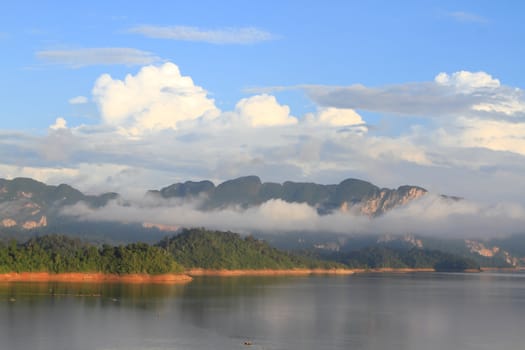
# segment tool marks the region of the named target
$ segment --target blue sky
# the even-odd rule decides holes
[[[51,183],[68,182],[88,192],[156,188],[178,181],[208,178],[216,181],[256,173],[266,181],[314,181],[333,184],[349,177],[362,178],[389,188],[409,183],[423,186],[436,193],[447,193],[486,202],[523,202],[525,152],[524,45],[525,29],[522,2],[466,1],[225,1],[107,1],[73,2],[5,1],[0,12],[1,77],[0,90],[0,177],[30,176]]]
[[[490,1],[366,1],[330,1],[326,2],[282,1],[248,2],[184,1],[138,2],[120,1],[75,3],[58,1],[21,1],[4,3],[0,20],[0,45],[6,55],[2,58],[0,95],[4,105],[0,113],[5,128],[40,129],[47,127],[58,116],[72,116],[70,124],[90,123],[82,116],[86,109],[72,108],[66,101],[77,95],[88,96],[96,78],[105,72],[117,77],[136,72],[141,65],[92,65],[74,68],[40,59],[37,52],[49,50],[69,50],[85,48],[133,48],[175,63],[198,84],[206,88],[222,109],[232,108],[239,99],[246,96],[244,89],[251,87],[284,86],[307,84],[340,85],[361,84],[369,86],[432,80],[438,72],[485,71],[510,86],[522,87],[524,75],[523,61],[524,49],[520,42],[525,33],[521,15],[524,6],[519,2],[508,2],[503,5]],[[246,45],[224,44],[148,38],[129,30],[140,25],[165,26],[190,26],[206,30],[254,27],[269,34],[271,39]],[[299,115],[311,109],[312,105],[300,92],[280,93],[281,102],[290,105],[293,112]],[[89,117],[96,117],[95,110],[87,109]]]

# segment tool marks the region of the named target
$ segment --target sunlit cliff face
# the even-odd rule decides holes
[[[360,203],[353,205],[347,202],[343,202],[339,208],[341,212],[348,212],[353,207],[357,207],[357,208],[361,214],[371,217],[377,216],[397,207],[405,205],[427,194],[427,191],[421,188],[415,187],[410,187],[407,192],[403,193],[386,189],[381,190],[378,195],[366,198]]]

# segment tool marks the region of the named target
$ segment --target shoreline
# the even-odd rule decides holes
[[[193,268],[186,270],[186,274],[192,277],[199,277],[203,276],[216,277],[254,276],[297,276],[320,275],[349,275],[367,273],[402,273],[425,272],[435,272],[435,268],[388,268],[366,269],[308,269],[304,268],[276,270],[272,269],[245,269],[247,270],[240,269],[232,270],[220,269],[216,270],[212,269]]]
[[[481,267],[481,271],[486,272],[497,271],[506,272],[504,271],[512,272],[521,271],[525,271],[525,267],[520,267],[522,266],[518,267]]]
[[[94,273],[59,273],[37,272],[20,272],[0,273],[0,282],[60,282],[83,283],[104,283],[108,282],[119,283],[150,284],[184,284],[192,281],[194,277],[204,277],[271,276],[298,276],[321,275],[348,275],[372,273],[421,273],[436,272],[435,268],[384,268],[366,269],[362,268],[346,269],[309,269],[305,268],[289,269],[236,269],[232,270],[222,269],[213,269],[193,268],[187,270],[183,273],[161,274],[157,275],[141,274],[126,274],[120,275],[116,274]],[[466,270],[460,272],[473,273],[478,273],[488,271],[503,270],[492,268],[482,268],[479,270]],[[505,271],[519,271],[523,269],[504,268]]]
[[[324,274],[329,275],[350,275],[355,273],[355,270],[351,269],[308,269],[304,268],[290,269],[236,269],[232,270],[224,269],[212,269],[195,268],[186,270],[186,274],[192,277],[210,276],[219,277],[251,276],[295,276],[316,275],[320,275]]]
[[[187,283],[191,281],[192,277],[186,274],[161,274],[157,275],[141,274],[126,274],[120,275],[116,274],[94,273],[59,273],[37,272],[23,272],[19,273],[13,272],[0,274],[0,282],[60,282],[83,283],[100,283],[105,282],[144,284],[172,284]]]

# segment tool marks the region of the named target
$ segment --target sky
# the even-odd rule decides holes
[[[0,101],[0,178],[31,177],[51,184],[68,183],[86,192],[116,191],[133,195],[181,181],[210,179],[216,183],[243,175],[259,175],[263,181],[301,181],[336,184],[347,178],[360,178],[389,189],[408,184],[421,186],[434,193],[463,197],[492,208],[503,203],[523,209],[525,202],[525,99],[523,92],[525,77],[523,3],[516,1],[192,1],[104,1],[76,2],[4,1],[0,13]]]

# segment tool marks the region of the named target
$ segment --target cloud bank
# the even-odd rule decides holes
[[[474,116],[478,118],[499,118],[511,117],[523,121],[525,117],[525,102],[522,90],[500,85],[500,81],[484,72],[475,72],[459,71],[450,75],[442,72],[435,77],[434,81],[393,85],[372,88],[361,85],[354,85],[346,87],[316,86],[305,86],[304,89],[313,100],[322,106],[342,108],[349,108],[405,116],[419,116],[439,118],[451,118],[459,116]]]
[[[468,201],[455,201],[432,195],[427,195],[405,206],[396,208],[377,218],[371,219],[356,212],[336,212],[326,215],[319,215],[315,208],[303,203],[290,203],[277,199],[267,201],[259,206],[246,209],[235,207],[205,212],[197,210],[198,203],[163,200],[159,202],[146,200],[139,203],[122,205],[117,201],[110,202],[106,207],[94,210],[81,203],[64,209],[63,214],[90,221],[115,221],[131,223],[153,223],[178,227],[201,227],[247,233],[254,232],[279,233],[294,232],[326,232],[351,235],[360,234],[392,234],[396,235],[411,234],[429,235],[450,238],[481,238],[512,234],[521,231],[525,222],[525,207],[510,203],[495,205],[484,205]]]

